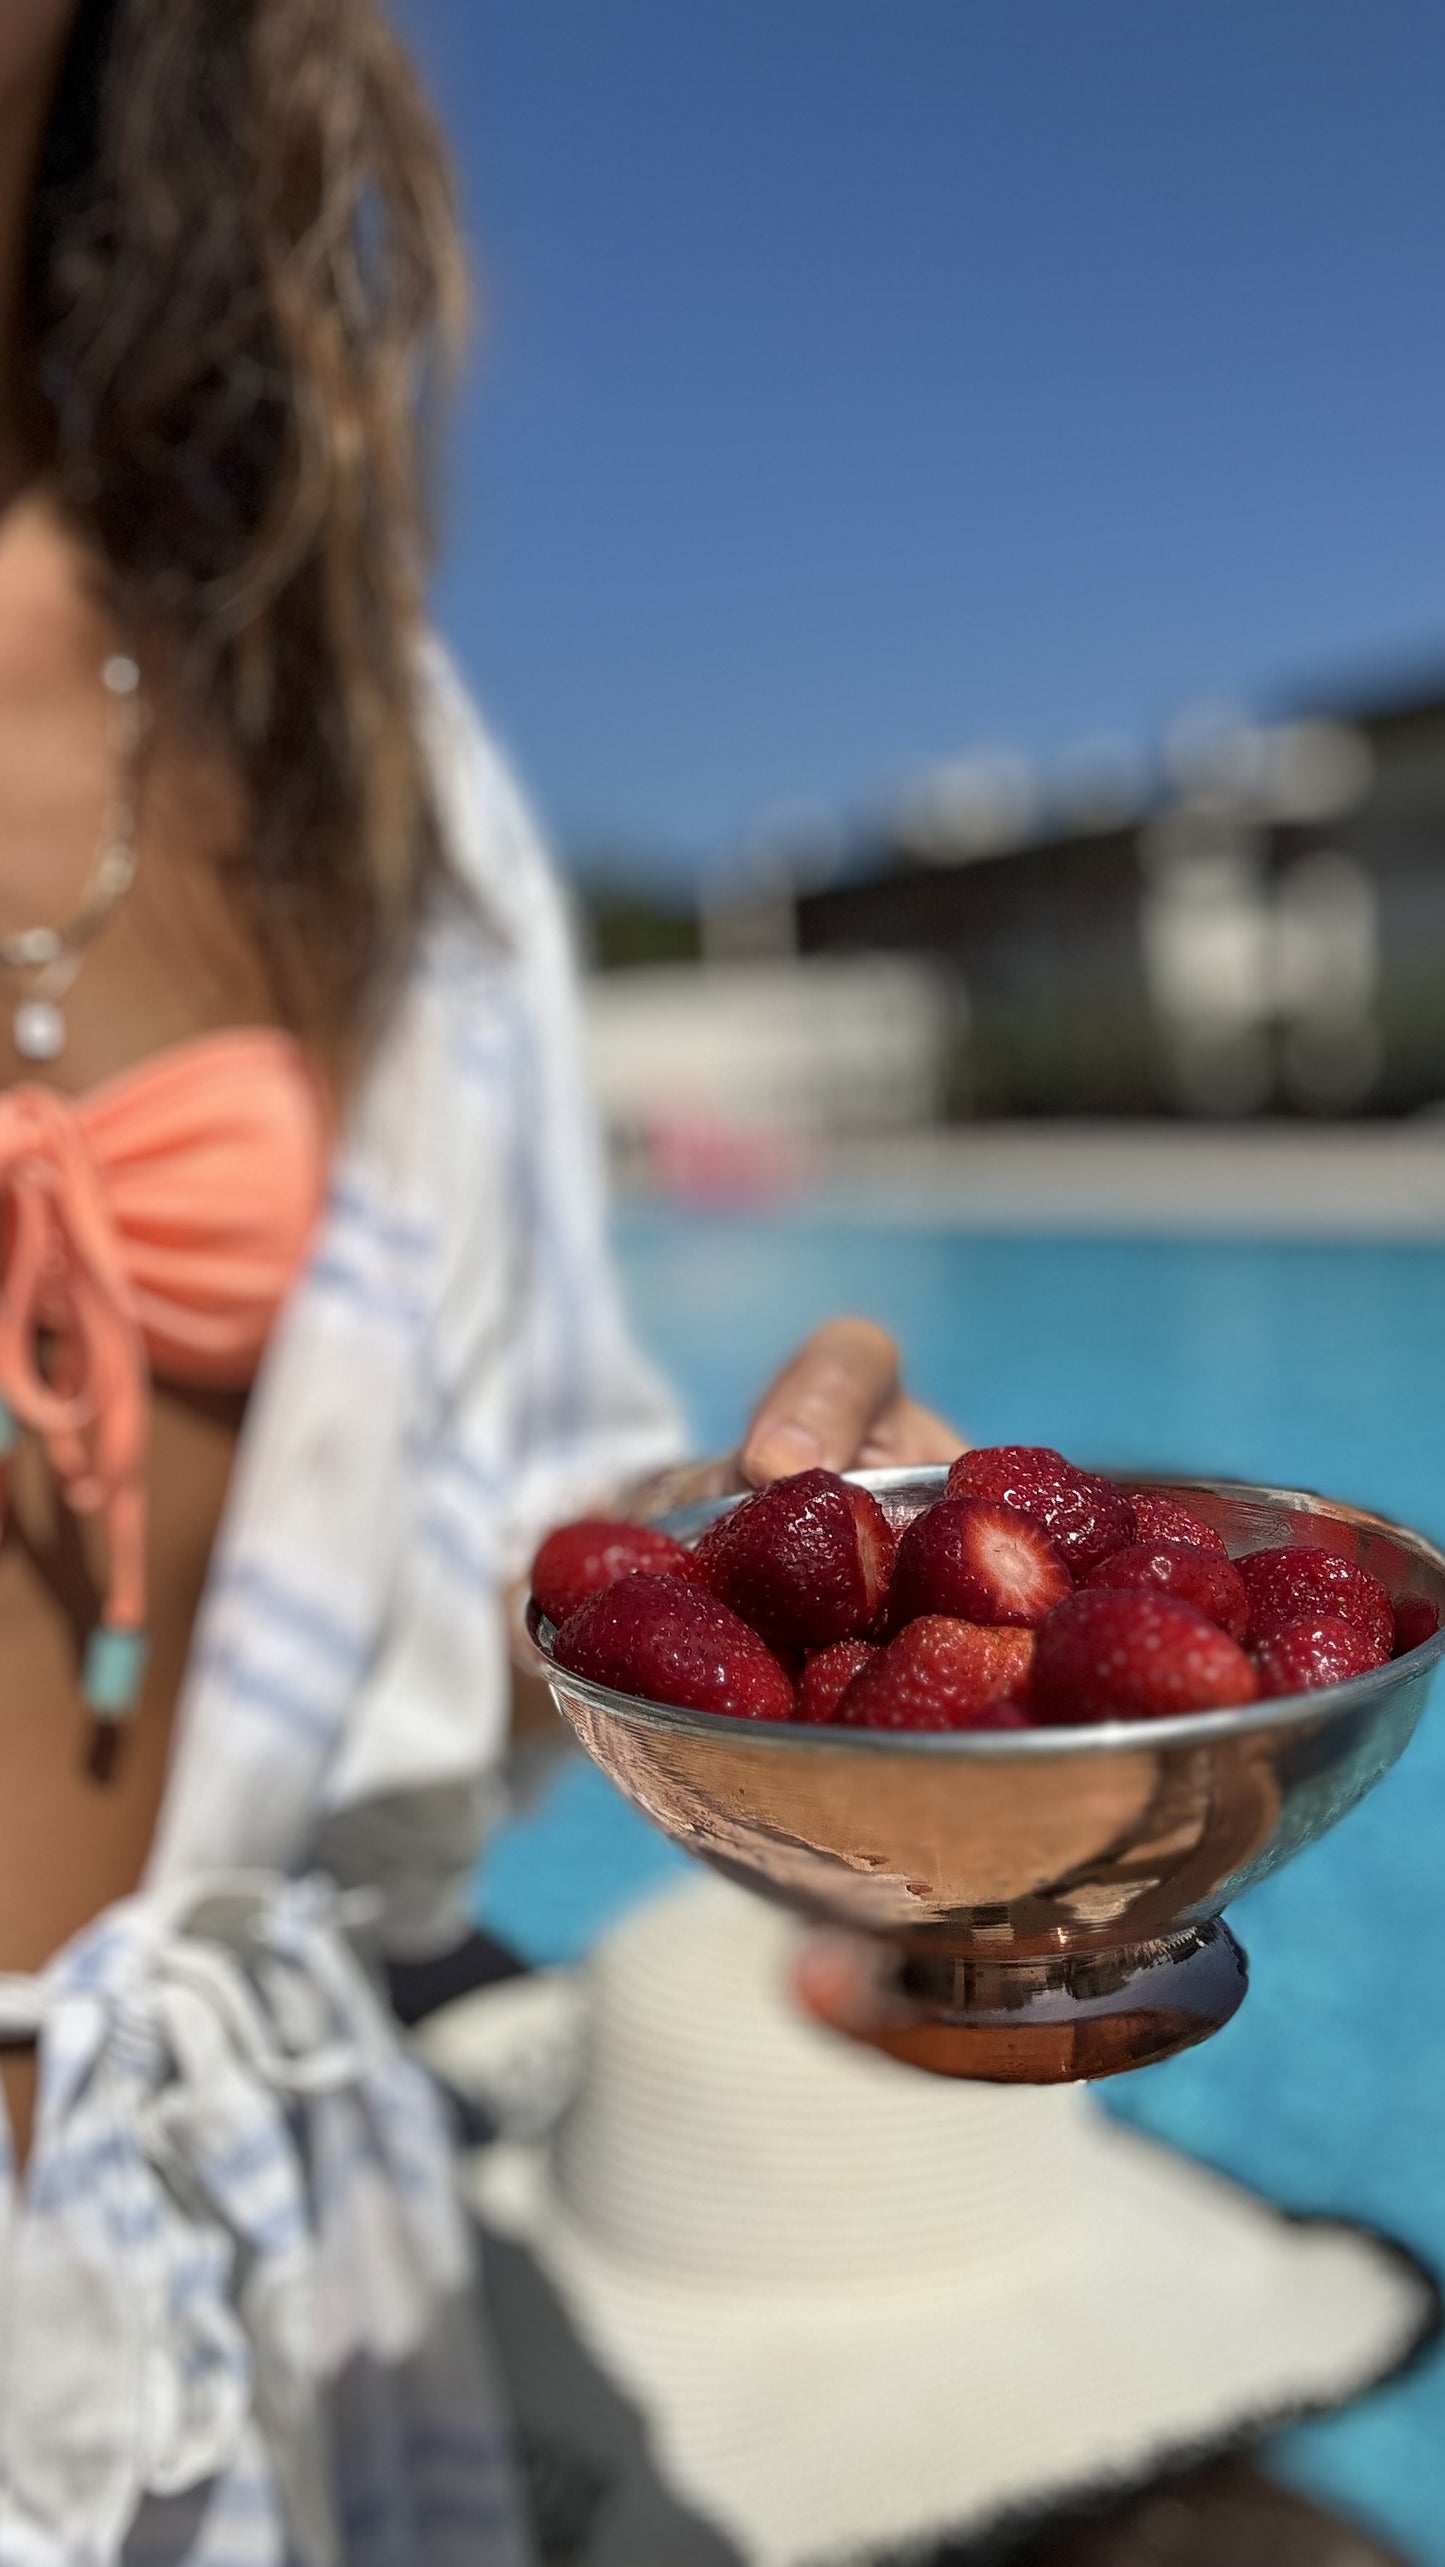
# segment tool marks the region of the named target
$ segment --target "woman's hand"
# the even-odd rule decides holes
[[[843,1316],[821,1325],[776,1377],[755,1408],[740,1448],[729,1455],[666,1470],[633,1495],[628,1511],[650,1519],[701,1500],[734,1494],[813,1467],[837,1471],[950,1462],[967,1447],[952,1428],[909,1396],[900,1382],[898,1350],[888,1333],[871,1320]]]
[[[821,1467],[836,1471],[952,1462],[966,1446],[946,1423],[909,1396],[901,1384],[897,1346],[885,1330],[867,1319],[842,1317],[823,1324],[779,1373],[755,1409],[738,1457],[742,1479],[755,1487],[805,1469]]]

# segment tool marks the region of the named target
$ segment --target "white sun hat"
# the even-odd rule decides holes
[[[1432,2325],[1431,2285],[1393,2250],[1345,2226],[1295,2222],[1186,2159],[1104,2121],[1082,2091],[955,2086],[854,2048],[800,2016],[786,1991],[797,1931],[775,1910],[717,1882],[657,1900],[613,1935],[589,1965],[580,2076],[550,2133],[505,2141],[468,2161],[468,2181],[483,2221],[530,2248],[588,2351],[648,2420],[661,2475],[756,2567],[801,2567],[901,2549],[1138,2482],[1300,2413],[1335,2406],[1397,2368]],[[465,2083],[470,2049],[483,2084],[505,2088],[506,2018],[456,2008],[444,2065]],[[556,2091],[557,2038],[575,2026],[575,1989],[532,2036]],[[512,1993],[512,2035],[527,2010]]]

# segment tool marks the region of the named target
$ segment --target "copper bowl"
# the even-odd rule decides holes
[[[1342,1819],[1400,1757],[1422,1713],[1445,1642],[1445,1630],[1374,1673],[1321,1692],[1163,1720],[1023,1731],[911,1734],[742,1721],[635,1699],[570,1675],[550,1660],[551,1627],[533,1610],[532,1626],[556,1703],[597,1765],[670,1838],[730,1877],[836,1933],[808,1950],[798,1976],[804,2002],[838,2029],[935,2073],[999,2082],[1053,2083],[1103,2076],[1163,2058],[1207,2038],[1232,2016],[1246,1992],[1246,1957],[1220,1918],[1229,1901],[1289,1860]],[[1395,1598],[1425,1597],[1445,1622],[1445,1556],[1420,1536],[1358,1509],[1303,1493],[1198,1478],[1166,1484],[1222,1533],[1232,1553],[1285,1543],[1322,1545],[1370,1569]],[[900,1526],[935,1499],[946,1474],[936,1470],[857,1473]],[[667,1529],[690,1539],[722,1508],[716,1503],[670,1517]]]

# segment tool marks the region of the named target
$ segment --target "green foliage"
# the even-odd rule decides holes
[[[639,966],[694,963],[700,958],[700,926],[695,908],[671,903],[647,892],[618,885],[582,884],[576,892],[589,957],[597,969],[610,970]]]

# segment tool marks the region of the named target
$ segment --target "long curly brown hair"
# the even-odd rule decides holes
[[[425,424],[461,329],[465,290],[447,158],[408,61],[375,0],[80,0],[39,170],[29,235],[26,310],[38,452],[112,582],[117,607],[240,775],[248,807],[246,882],[292,1011],[339,1044],[356,1034],[387,959],[403,950],[439,850],[419,725],[417,646],[426,555]]]

